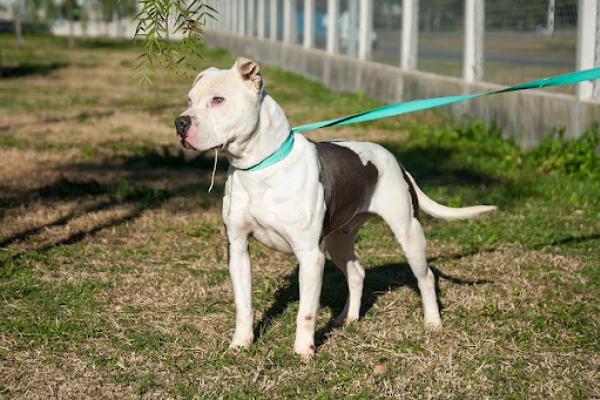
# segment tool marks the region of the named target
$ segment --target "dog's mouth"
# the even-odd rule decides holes
[[[180,140],[179,140],[182,147],[183,147],[187,150],[197,150],[195,147],[188,142],[187,141],[185,138],[180,138]]]
[[[200,149],[198,149],[187,141],[185,138],[180,138],[180,142],[181,146],[188,150],[198,151]],[[213,150],[221,151],[224,147],[224,144],[220,144],[218,145],[205,150],[203,151]]]

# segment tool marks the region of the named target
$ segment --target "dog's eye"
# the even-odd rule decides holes
[[[213,105],[222,103],[225,99],[223,97],[219,96],[214,96],[211,100],[211,104],[213,104]]]
[[[188,108],[191,108],[192,104],[191,99],[188,98]]]

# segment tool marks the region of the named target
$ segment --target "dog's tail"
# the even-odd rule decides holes
[[[481,205],[459,208],[450,207],[439,204],[430,198],[419,188],[414,179],[407,171],[406,174],[410,180],[416,192],[420,209],[424,211],[431,216],[448,220],[465,219],[471,218],[483,213],[496,210],[498,207],[491,205]]]

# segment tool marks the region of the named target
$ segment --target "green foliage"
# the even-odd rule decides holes
[[[189,67],[193,67],[193,60],[200,57],[201,44],[200,40],[207,18],[214,18],[217,11],[207,4],[205,0],[195,0],[190,3],[184,0],[142,0],[142,9],[136,16],[138,23],[135,35],[136,40],[143,40],[143,53],[139,56],[138,75],[141,83],[151,84],[155,71],[155,65],[161,64],[173,70],[185,60]],[[183,38],[179,41],[170,40],[170,36],[181,34]]]
[[[519,155],[519,149],[513,142],[502,137],[501,132],[494,124],[488,124],[481,120],[475,120],[465,125],[457,127],[452,127],[441,125],[426,125],[421,128],[412,134],[411,141],[424,146],[431,145],[456,148],[459,147],[465,151],[479,156],[483,155],[507,163],[515,163]]]
[[[596,126],[590,128],[580,137],[575,139],[565,140],[564,135],[564,131],[560,131],[558,135],[546,137],[539,146],[527,153],[529,161],[541,172],[560,171],[570,175],[581,175],[591,177],[596,177],[600,176],[600,156],[597,152],[598,146],[600,142],[600,137]]]
[[[487,169],[497,169],[518,171],[526,169],[533,169],[541,173],[558,173],[572,176],[591,177],[600,177],[600,155],[597,151],[600,142],[600,138],[597,127],[591,127],[581,137],[574,139],[565,139],[563,130],[554,136],[548,136],[535,148],[525,151],[519,149],[512,140],[503,138],[499,129],[480,120],[476,120],[464,126],[456,128],[450,126],[430,125],[421,125],[412,130],[410,140],[411,145],[425,148],[434,146],[453,152],[461,148],[461,162],[468,164],[477,163]]]

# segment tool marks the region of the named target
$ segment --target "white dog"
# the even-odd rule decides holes
[[[335,320],[339,323],[358,320],[365,272],[354,253],[353,247],[359,227],[372,215],[380,215],[390,227],[401,246],[416,278],[423,302],[425,326],[432,329],[442,329],[435,289],[435,279],[426,262],[425,239],[418,217],[419,208],[433,216],[446,219],[470,218],[484,212],[494,210],[495,206],[477,206],[462,208],[452,208],[441,205],[427,197],[389,151],[374,143],[350,141],[316,143],[299,134],[292,134],[283,110],[264,90],[263,80],[256,62],[239,57],[232,68],[227,70],[209,68],[198,75],[189,94],[189,107],[175,121],[179,142],[187,149],[203,151],[211,149],[224,151],[231,165],[225,187],[222,213],[229,241],[229,267],[234,290],[236,310],[236,325],[231,347],[247,347],[253,342],[253,313],[251,303],[251,272],[248,244],[250,234],[269,247],[295,255],[299,263],[300,300],[294,351],[305,358],[315,353],[314,338],[326,251],[345,275],[349,290],[349,296],[342,314]],[[284,158],[263,169],[248,170],[276,152],[283,144],[292,145],[291,150]]]

